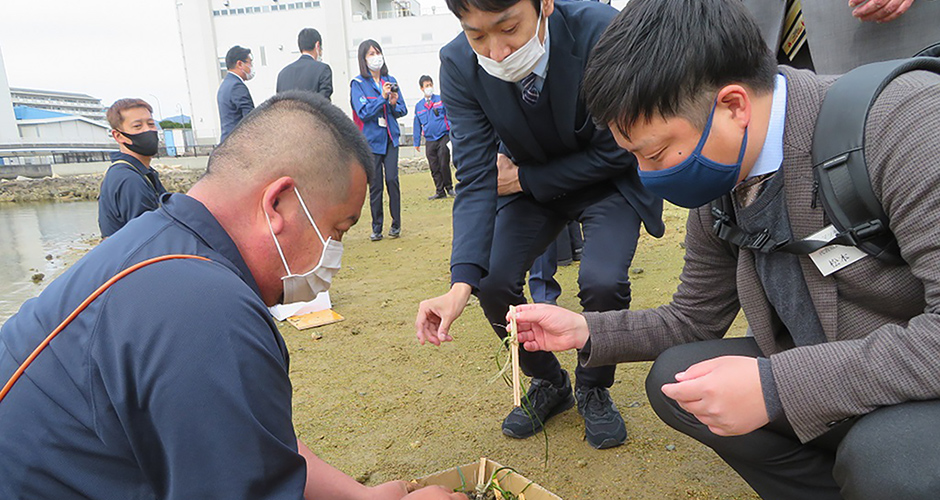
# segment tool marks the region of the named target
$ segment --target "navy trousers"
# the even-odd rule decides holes
[[[384,222],[383,199],[383,192],[387,187],[389,200],[389,210],[392,220],[391,229],[401,229],[401,199],[398,166],[399,148],[393,146],[389,139],[385,154],[374,154],[374,162],[372,176],[369,188],[372,219],[372,232],[378,234],[382,234]]]
[[[581,221],[584,233],[584,245],[579,270],[580,303],[585,311],[603,311],[629,308],[630,301],[629,267],[635,252],[641,222],[638,214],[613,185],[605,183],[573,193],[549,204],[543,204],[528,196],[519,196],[498,210],[496,217],[495,236],[491,253],[489,274],[481,281],[478,296],[485,315],[499,337],[505,337],[505,319],[509,306],[526,303],[523,291],[526,274],[536,259],[572,220]],[[527,376],[545,379],[555,382],[561,380],[561,366],[553,353],[520,350],[520,367]],[[614,382],[615,366],[588,369],[578,366],[575,371],[577,387],[610,387]]]
[[[580,222],[572,221],[567,224],[567,229],[560,232],[555,241],[550,244],[542,255],[536,258],[529,272],[529,290],[533,302],[555,304],[560,296],[562,291],[560,284],[554,278],[559,263],[570,262],[574,259],[575,251],[581,251],[583,244]]]

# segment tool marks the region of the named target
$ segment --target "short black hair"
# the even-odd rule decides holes
[[[419,79],[419,88],[423,88],[425,82],[431,82],[433,86],[433,79],[428,75],[422,75]]]
[[[236,45],[229,49],[226,55],[225,61],[226,63],[226,68],[230,70],[235,68],[238,61],[247,62],[248,58],[251,53],[250,49]]]
[[[204,177],[225,177],[246,180],[258,175],[270,177],[291,176],[297,180],[303,190],[320,192],[339,198],[343,197],[348,186],[351,163],[357,163],[370,180],[374,157],[362,132],[342,110],[317,93],[294,90],[276,94],[254,109],[210,155]]]
[[[450,11],[459,19],[471,8],[474,8],[486,12],[501,12],[525,0],[445,0]],[[540,0],[530,0],[534,7],[536,12],[540,12]]]
[[[370,48],[374,47],[384,58],[384,53],[377,41],[370,39],[366,39],[360,43],[358,50],[358,58],[360,73],[362,77],[367,79],[372,77],[371,72],[366,61],[366,55]],[[383,63],[380,73],[381,76],[388,76],[388,71],[387,64]]]
[[[315,28],[305,28],[298,33],[298,47],[301,52],[308,52],[313,50],[318,42],[322,45],[322,39],[320,34]]]
[[[773,91],[777,69],[775,57],[763,40],[758,27],[740,0],[631,0],[600,37],[588,60],[583,81],[583,92],[587,108],[599,127],[614,123],[622,134],[641,118],[650,119],[657,113],[664,118],[682,116],[698,127],[703,128],[717,91],[728,84],[740,83],[760,94]]]

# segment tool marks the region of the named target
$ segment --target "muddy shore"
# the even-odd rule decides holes
[[[65,202],[70,201],[97,200],[101,183],[105,173],[96,174],[56,177],[36,179],[0,180],[0,203],[56,201]],[[155,160],[153,167],[159,172],[161,181],[169,192],[186,192],[203,174],[203,169],[194,170],[167,163],[160,163]],[[399,167],[402,174],[428,170],[428,163],[424,156],[400,160]]]

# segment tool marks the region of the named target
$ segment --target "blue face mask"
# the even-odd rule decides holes
[[[704,157],[701,151],[707,140],[715,111],[713,107],[699,142],[692,154],[680,163],[667,169],[655,171],[639,171],[639,176],[643,185],[652,192],[676,205],[687,208],[698,208],[731,191],[737,183],[747,143],[747,128],[742,141],[739,156],[735,164],[722,164]]]

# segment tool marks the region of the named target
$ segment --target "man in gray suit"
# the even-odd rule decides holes
[[[312,28],[304,28],[298,35],[298,44],[301,54],[299,59],[282,69],[278,75],[276,89],[278,93],[289,90],[303,90],[318,93],[329,100],[333,92],[332,79],[332,72],[330,66],[322,62],[323,52],[321,36],[317,30]]]
[[[599,40],[587,65],[583,87],[588,108],[597,121],[608,124],[618,144],[636,155],[643,185],[675,204],[692,208],[687,223],[685,264],[672,302],[654,309],[575,313],[543,304],[518,306],[519,339],[527,350],[581,349],[579,356],[585,367],[656,359],[645,386],[653,409],[667,424],[711,447],[765,499],[935,499],[940,488],[940,279],[940,168],[934,168],[940,146],[940,75],[919,71],[906,73],[887,86],[872,107],[867,120],[865,154],[874,193],[886,211],[905,264],[892,265],[863,253],[842,268],[826,268],[831,262],[780,252],[767,253],[732,247],[713,233],[714,218],[708,202],[730,192],[736,223],[750,233],[765,229],[774,241],[803,240],[829,225],[813,184],[811,143],[821,103],[833,79],[777,65],[753,21],[737,0],[632,0]],[[754,336],[722,339],[742,308]]]
[[[820,0],[743,0],[744,4],[753,15],[768,46],[777,54],[779,63],[805,69],[813,69],[819,74],[842,74],[858,66],[872,62],[909,57],[931,44],[940,41],[940,0],[858,0],[842,1]]]

